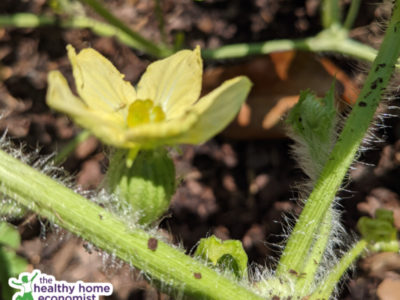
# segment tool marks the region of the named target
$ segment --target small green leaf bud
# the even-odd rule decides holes
[[[237,240],[229,240],[223,241],[213,236],[201,239],[199,244],[196,250],[195,255],[203,258],[211,262],[215,266],[219,267],[224,270],[227,270],[234,274],[238,278],[247,278],[247,264],[248,258],[246,253],[244,250],[241,242]]]

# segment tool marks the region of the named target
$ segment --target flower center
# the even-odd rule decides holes
[[[135,100],[129,107],[128,112],[127,123],[130,128],[143,124],[148,123],[157,123],[165,120],[165,114],[160,106],[155,106],[152,100],[146,99],[148,100]]]

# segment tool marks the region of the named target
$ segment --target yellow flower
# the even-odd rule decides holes
[[[237,77],[227,81],[207,95],[199,99],[201,89],[202,73],[202,61],[199,47],[192,51],[188,50],[182,50],[167,58],[150,64],[138,84],[136,89],[128,82],[123,79],[123,75],[104,57],[95,50],[88,48],[77,54],[72,46],[67,45],[68,55],[72,65],[78,97],[72,93],[64,76],[58,71],[50,72],[48,80],[47,102],[49,106],[70,116],[76,123],[92,132],[96,136],[105,143],[121,148],[152,148],[162,145],[169,145],[182,143],[193,144],[202,143],[219,132],[234,118],[245,99],[251,87],[251,82],[245,77]]]

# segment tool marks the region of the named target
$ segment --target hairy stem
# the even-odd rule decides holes
[[[367,244],[366,240],[361,240],[352,247],[350,251],[345,254],[337,265],[330,272],[316,292],[312,294],[309,300],[325,299],[329,299],[333,291],[337,284],[345,273],[358,257],[366,250]]]
[[[296,225],[288,241],[281,258],[277,273],[281,275],[287,273],[290,269],[301,270],[304,259],[309,256],[313,241],[317,233],[326,212],[330,207],[341,184],[344,179],[348,169],[353,161],[360,145],[372,121],[383,92],[389,81],[396,62],[400,54],[400,0],[397,0],[394,5],[392,18],[377,56],[357,101],[351,112],[343,130],[313,190],[308,199]]]
[[[202,263],[193,259],[177,249],[161,241],[156,241],[150,234],[139,228],[128,228],[125,222],[99,206],[30,167],[26,165],[0,150],[0,191],[6,194],[40,215],[87,240],[102,249],[142,270],[153,279],[159,282],[170,292],[175,291],[182,292],[193,298],[210,299],[263,299],[230,279],[219,274]]]
[[[318,235],[312,249],[310,256],[304,260],[304,266],[302,269],[302,274],[298,277],[295,290],[299,295],[303,295],[309,293],[315,286],[316,275],[326,249],[332,234],[332,220],[334,213],[331,207],[326,213],[326,215],[319,229]]]

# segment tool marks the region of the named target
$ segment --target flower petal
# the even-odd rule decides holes
[[[252,83],[246,76],[241,76],[230,80],[225,81],[223,84],[199,100],[194,106],[192,110],[199,115],[199,118],[193,127],[192,127],[177,139],[178,143],[198,144],[204,142],[212,137],[225,128],[237,114],[242,104],[245,100],[250,90]]]
[[[125,136],[126,142],[134,143],[135,144],[140,144],[144,148],[154,148],[163,145],[172,145],[177,143],[177,139],[183,134],[191,128],[198,120],[198,116],[196,112],[186,112],[185,114],[175,119],[168,121],[164,121],[157,123],[149,123],[138,126],[128,129]]]
[[[115,112],[111,113],[93,109],[87,105],[77,97],[73,95],[64,76],[58,71],[51,71],[48,76],[48,88],[46,98],[47,104],[52,108],[61,112],[65,113],[73,119],[79,125],[89,130],[96,136],[104,142],[110,144],[121,147],[131,147],[136,145],[129,142],[126,142],[124,138],[125,122],[121,114]]]
[[[194,50],[183,50],[165,59],[150,64],[138,84],[137,91],[137,98],[143,100],[150,99],[157,105],[161,106],[166,114],[167,119],[172,119],[184,114],[187,109],[199,98],[201,89],[202,75],[202,61],[199,46]]]
[[[77,90],[80,96],[90,108],[97,110],[101,110],[105,112],[112,112],[120,110],[122,114],[126,114],[126,110],[122,110],[136,99],[136,92],[132,85],[128,82],[122,79],[125,77],[113,66],[111,62],[95,50],[90,48],[82,50],[78,55],[75,50],[71,45],[67,45],[68,55],[72,65]]]

